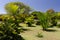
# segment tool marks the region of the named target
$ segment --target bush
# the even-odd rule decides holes
[[[38,21],[37,20],[36,25],[40,25],[40,22]]]
[[[48,28],[48,21],[47,17],[44,13],[40,12],[37,12],[37,15],[40,22],[44,31],[45,30]]]
[[[20,34],[20,29],[18,29],[18,27],[13,23],[9,23],[9,22],[5,20],[5,21],[0,22],[0,40],[25,40],[21,37],[22,36],[18,34]]]
[[[60,24],[59,24],[56,26],[60,28]]]
[[[25,18],[26,22],[26,25],[27,23],[29,27],[32,27],[32,25],[34,22],[34,17],[35,16],[31,15]]]

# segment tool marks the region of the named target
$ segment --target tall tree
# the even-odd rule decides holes
[[[5,5],[5,8],[8,14],[10,14],[10,15],[14,15],[14,17],[16,18],[15,16],[16,15],[17,17],[22,17],[22,21],[26,20],[24,19],[26,15],[25,14],[29,14],[29,12],[31,11],[30,7],[20,2],[11,2]],[[23,17],[22,17],[23,14]],[[21,14],[22,14],[22,15]],[[21,15],[21,16],[20,16]]]
[[[22,14],[26,13],[29,13],[30,9],[28,6],[20,2],[9,2],[11,3],[7,3],[5,6],[5,8],[7,12],[10,17],[6,17],[4,21],[3,19],[4,24],[2,24],[5,28],[4,27],[5,32],[3,31],[5,34],[6,35],[8,36],[4,37],[4,40],[6,39],[7,40],[24,40],[21,36],[21,34],[20,36],[17,34],[20,34],[20,32],[19,30],[21,30],[21,26],[19,25],[20,21],[21,20],[18,20],[20,16],[21,12]],[[15,19],[13,20],[12,20],[13,17]],[[12,38],[11,39],[11,37],[12,37]],[[11,18],[11,17],[12,17],[12,18]]]
[[[29,13],[31,11],[30,7],[20,2],[11,2],[5,5],[5,7],[6,11],[11,14],[12,13],[16,13],[14,14],[19,13]]]

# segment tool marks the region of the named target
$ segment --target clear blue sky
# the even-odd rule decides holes
[[[40,11],[44,12],[49,9],[54,9],[54,10],[59,12],[60,10],[60,0],[0,0],[0,13],[5,13],[4,6],[6,3],[10,2],[19,1],[24,3],[28,5],[32,8],[38,11]]]

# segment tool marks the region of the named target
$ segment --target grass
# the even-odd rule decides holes
[[[31,31],[25,31],[21,33],[21,35],[24,39],[29,40],[60,40],[60,28],[52,27],[54,28],[49,28],[49,31],[43,31],[41,27],[42,26],[38,26],[34,27],[23,27],[29,29]],[[54,31],[55,29],[57,31]],[[52,29],[53,31],[51,31]],[[22,25],[23,25],[23,24],[22,23]],[[42,33],[41,34],[41,32],[42,32]]]

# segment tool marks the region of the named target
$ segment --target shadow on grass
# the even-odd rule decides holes
[[[30,27],[37,27],[35,26],[31,25],[33,26],[27,26]]]
[[[30,31],[30,29],[24,29],[24,28],[21,30],[26,31]]]
[[[58,30],[52,29],[47,29],[44,31],[51,32],[56,32]]]
[[[32,30],[24,28],[22,28],[21,32],[28,31],[32,31]]]

